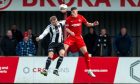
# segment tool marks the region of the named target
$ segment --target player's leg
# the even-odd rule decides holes
[[[87,50],[86,46],[81,47],[80,49],[83,54],[85,58],[86,64],[88,69],[88,73],[90,76],[95,77],[95,76],[91,70],[90,57],[87,51]]]
[[[47,71],[49,68],[54,54],[55,44],[53,44],[53,43],[49,45],[48,52],[48,57],[46,61],[45,68],[46,69],[42,72],[40,73],[43,74],[45,76],[47,76]]]
[[[65,51],[63,46],[63,50],[62,48],[59,52],[59,58],[58,58],[56,66],[54,72],[53,70],[53,74],[57,75],[58,77],[59,75],[58,70],[60,66],[62,63],[64,57]]]
[[[64,44],[65,52],[68,50],[69,46],[68,44]]]
[[[88,73],[90,76],[95,77],[95,76],[91,71],[90,57],[89,55],[86,47],[83,39],[82,36],[78,36],[77,38],[76,36],[76,41],[77,39],[76,44],[77,46],[80,50],[84,56],[85,58],[86,66],[87,64]]]
[[[54,53],[55,52],[50,51],[48,54],[48,58],[46,62],[45,69],[48,70],[52,60]]]
[[[86,61],[87,67],[88,69],[92,68],[90,66],[90,58],[88,54],[88,52],[83,39],[82,36],[77,36],[76,39],[77,40],[76,43],[77,46],[80,50],[84,56]]]
[[[80,48],[80,50],[84,56],[86,61],[87,67],[89,70],[91,67],[90,62],[90,58],[87,51],[86,46],[84,46]]]
[[[63,60],[64,54],[65,54],[65,50],[63,49],[62,48],[59,52],[59,58],[57,62],[56,68],[57,70],[60,66]]]
[[[48,58],[47,58],[45,66],[45,70],[42,72],[40,73],[43,74],[45,76],[47,76],[48,73],[47,72],[50,66],[54,53],[51,51],[48,53]]]
[[[75,40],[72,36],[68,36],[65,41],[64,43],[65,53],[66,56],[67,51],[69,47],[70,46],[74,44],[74,40]]]

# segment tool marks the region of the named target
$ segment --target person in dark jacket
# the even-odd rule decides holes
[[[16,25],[12,25],[11,28],[12,33],[13,35],[13,39],[14,37],[17,41],[18,42],[22,41],[23,37],[22,32],[18,30]]]
[[[7,35],[3,37],[2,41],[1,42],[1,48],[3,52],[4,55],[7,56],[16,56],[16,52],[15,49],[16,51],[16,46],[17,42],[13,37],[12,32],[13,31],[9,30],[7,31]]]
[[[37,36],[32,33],[32,29],[30,28],[29,27],[27,31],[29,35],[29,39],[31,39],[34,44],[36,48],[36,54],[34,55],[37,55],[38,45],[38,41],[37,43],[36,38]]]
[[[130,56],[130,55],[132,52],[132,40],[130,36],[128,35],[127,30],[124,26],[122,29],[121,27],[120,34],[115,37],[114,43],[114,47],[115,51],[118,56]]]
[[[95,51],[96,53],[95,49],[95,45],[97,37],[97,35],[93,28],[90,28],[89,31],[89,33],[84,36],[84,40],[87,47],[88,52],[93,55],[95,55]]]
[[[110,36],[107,34],[107,31],[104,27],[102,30],[101,28],[100,34],[97,39],[96,48],[96,55],[101,56],[111,56],[112,51],[111,40]]]

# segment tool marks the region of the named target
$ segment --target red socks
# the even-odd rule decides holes
[[[91,67],[90,62],[90,58],[88,53],[87,51],[84,55],[87,67],[89,70]]]

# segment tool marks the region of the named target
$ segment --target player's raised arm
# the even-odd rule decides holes
[[[98,23],[100,22],[96,21],[92,23],[90,23],[82,16],[83,23],[88,27],[98,26],[100,24]]]
[[[85,25],[88,27],[98,26],[100,24],[98,23],[100,22],[96,21],[92,23],[87,22]]]
[[[62,20],[58,22],[61,23],[63,27],[64,25],[65,27],[66,20]]]
[[[47,26],[47,27],[44,31],[40,36],[36,38],[36,41],[38,41],[44,38],[50,31],[50,26]]]

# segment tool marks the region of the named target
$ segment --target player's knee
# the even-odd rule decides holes
[[[62,49],[59,53],[60,56],[64,56],[65,55],[65,51],[63,50]]]
[[[69,47],[69,45],[65,44],[64,45],[65,50],[66,52]]]
[[[59,55],[64,57],[65,53],[59,53]]]
[[[53,52],[49,52],[48,55],[50,58],[53,58],[54,53]]]
[[[87,53],[87,48],[85,46],[81,48],[80,49],[83,54]]]

